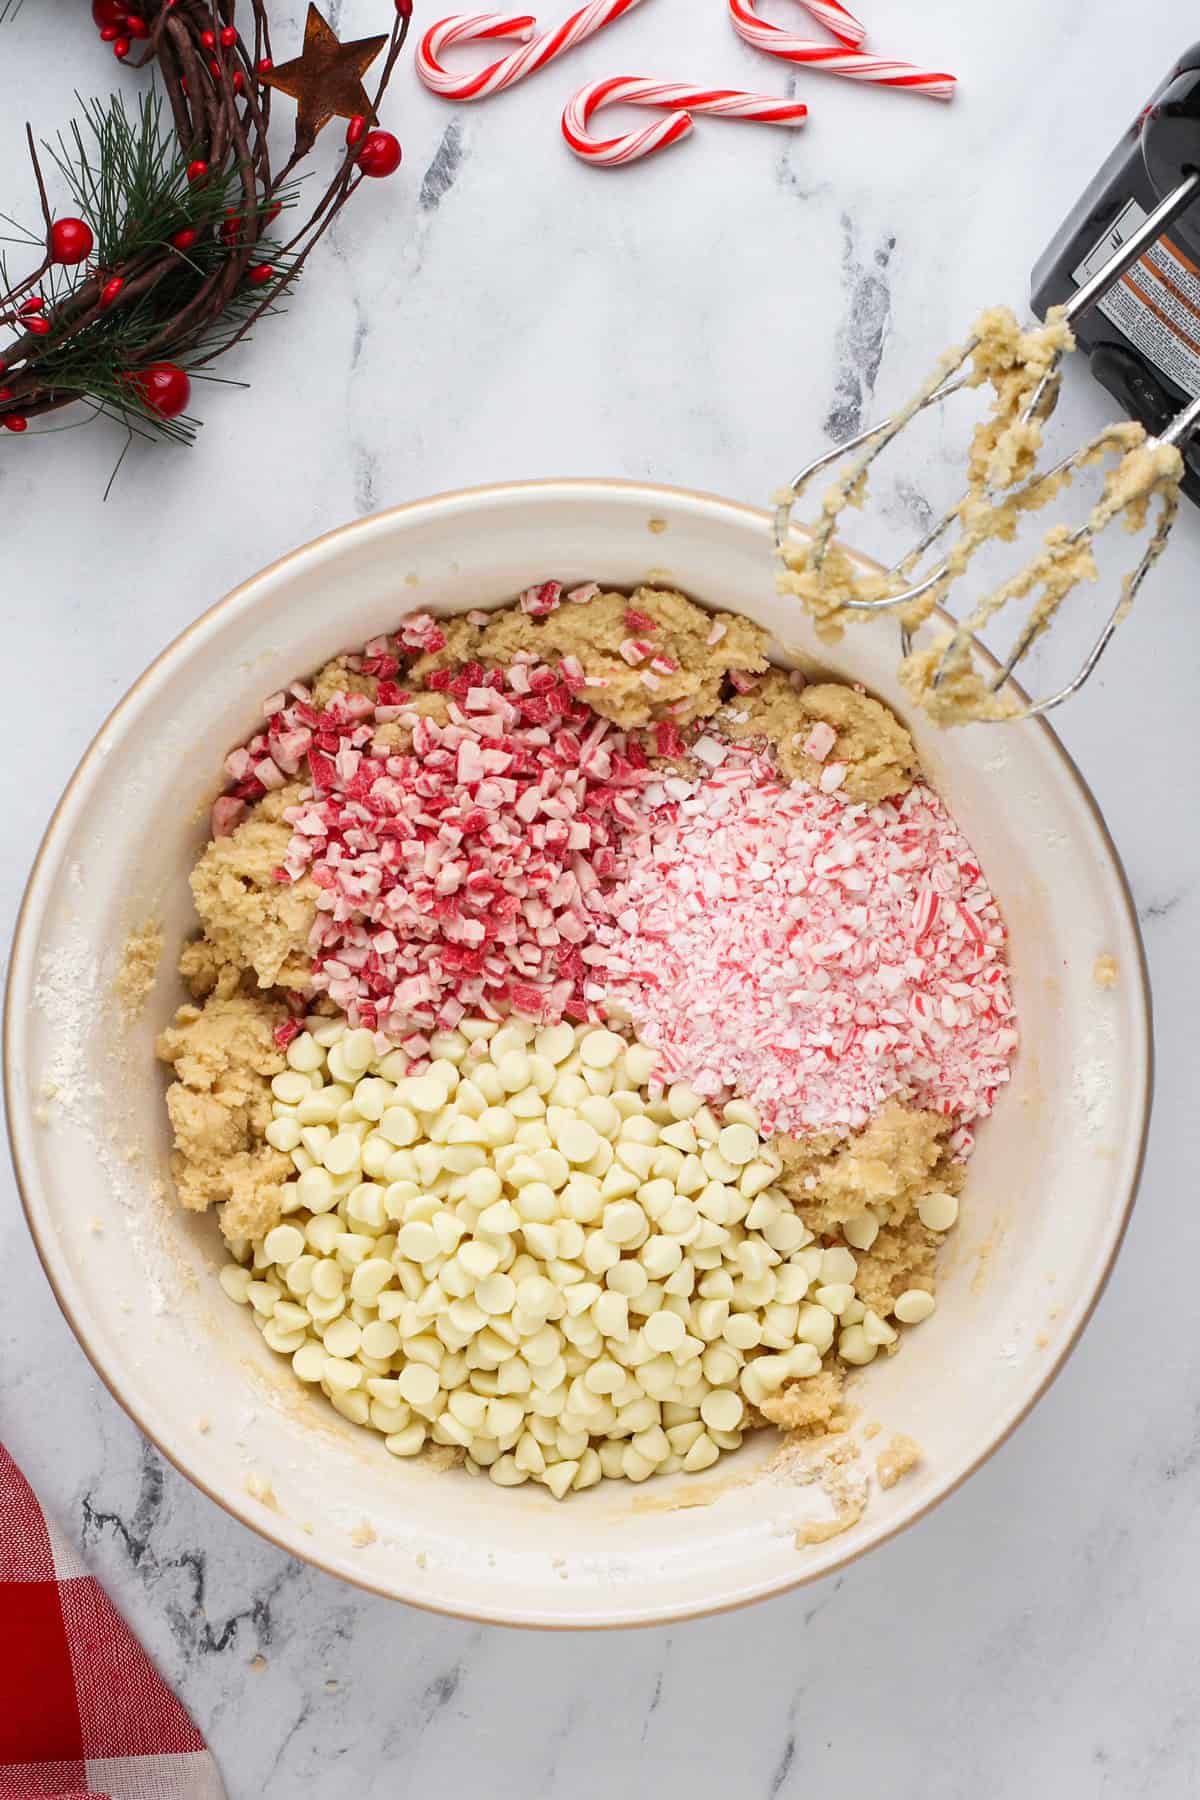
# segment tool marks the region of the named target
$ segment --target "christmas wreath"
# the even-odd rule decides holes
[[[264,0],[249,0],[250,22],[244,32],[235,19],[236,0],[133,0],[92,0],[92,17],[119,61],[156,68],[158,80],[131,111],[120,96],[84,104],[81,118],[44,146],[70,192],[77,215],[54,215],[33,130],[25,129],[43,218],[42,232],[29,231],[1,215],[38,262],[15,282],[0,254],[0,323],[17,333],[0,345],[0,427],[22,434],[36,418],[76,402],[123,425],[133,434],[190,442],[199,422],[189,413],[192,381],[241,341],[296,282],[313,248],[364,179],[390,176],[402,160],[398,140],[378,125],[378,107],[408,32],[412,0],[397,0],[389,34],[341,44],[315,6],[309,5],[302,55],[275,66]],[[281,223],[299,209],[298,175],[322,128],[334,116],[347,118],[344,154],[297,230]],[[275,170],[268,140],[273,92],[297,101],[294,148]],[[373,97],[362,78],[383,54]]]

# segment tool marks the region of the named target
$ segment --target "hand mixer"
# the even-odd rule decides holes
[[[1075,676],[1056,692],[1008,711],[1009,718],[1043,715],[1078,691],[1091,674],[1166,543],[1177,511],[1179,488],[1200,502],[1200,213],[1184,218],[1200,196],[1200,50],[1191,49],[1136,120],[1039,263],[1034,276],[1034,309],[1044,318],[1052,306],[1091,361],[1093,372],[1150,434],[1145,447],[1152,452],[1173,448],[1184,458],[1182,480],[1162,482],[1160,515],[1143,552]],[[868,469],[916,415],[978,381],[966,367],[981,344],[977,334],[940,364],[934,376],[903,410],[804,466],[776,510],[776,542],[781,554],[788,548],[793,505],[814,478],[838,464],[846,465],[805,552],[809,569],[823,568],[841,506],[862,499]],[[901,609],[903,655],[911,652],[913,611],[932,607],[969,561],[974,549],[948,553],[926,573],[923,560],[965,516],[961,500],[891,570],[880,594],[844,599],[837,609],[864,614]],[[1049,470],[1029,476],[1006,496],[1018,511],[1035,509],[1077,471],[1115,448],[1126,427],[1103,432]],[[941,642],[928,684],[935,695],[973,647],[975,630],[999,607],[992,595]],[[1040,426],[1052,413],[1058,398],[1064,347],[1057,347],[1023,399],[1019,426]],[[1012,649],[985,684],[990,695],[999,694],[1053,617],[1035,607]],[[1096,535],[1126,507],[1114,501],[1101,503],[1075,532],[1059,534],[1060,555],[1089,549]],[[1178,220],[1182,245],[1165,235]]]

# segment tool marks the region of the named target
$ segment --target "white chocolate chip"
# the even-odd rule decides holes
[[[868,1252],[879,1233],[879,1222],[872,1213],[866,1212],[845,1222],[842,1228],[843,1234],[847,1242],[853,1249]]]
[[[312,1020],[287,1048],[287,1069],[274,1078],[268,1141],[294,1162],[295,1176],[282,1185],[283,1220],[221,1270],[221,1282],[304,1383],[320,1387],[343,1417],[380,1432],[391,1455],[416,1456],[429,1442],[462,1450],[469,1467],[504,1487],[539,1482],[557,1499],[609,1477],[642,1481],[659,1471],[701,1471],[741,1443],[747,1407],[819,1373],[828,1357],[863,1365],[897,1342],[896,1327],[858,1299],[856,1250],[869,1250],[880,1221],[867,1211],[844,1226],[846,1245],[822,1246],[775,1183],[784,1165],[746,1101],[715,1108],[684,1082],[652,1087],[657,1053],[606,1028],[464,1019],[457,1030],[433,1033],[425,1063],[337,1021]],[[896,1321],[914,1324],[934,1310],[932,1296],[910,1288],[894,1303]],[[923,1222],[947,1230],[958,1205],[940,1194],[923,1202]]]
[[[727,1163],[739,1168],[752,1162],[756,1157],[760,1148],[760,1140],[756,1131],[747,1124],[734,1122],[723,1127],[718,1139],[720,1153]]]
[[[935,1192],[923,1197],[918,1204],[918,1213],[922,1223],[931,1231],[942,1232],[950,1230],[958,1220],[959,1204],[955,1195],[943,1192]]]
[[[308,1075],[289,1068],[273,1077],[271,1083],[271,1090],[276,1099],[285,1104],[296,1106],[312,1092]]]
[[[917,1324],[931,1316],[935,1309],[936,1303],[932,1294],[920,1289],[909,1289],[900,1295],[893,1308],[894,1316],[906,1324]]]
[[[625,1040],[613,1032],[601,1028],[588,1031],[580,1041],[579,1052],[584,1067],[593,1070],[608,1070],[626,1050]]]
[[[843,1360],[854,1365],[865,1365],[872,1361],[877,1353],[877,1347],[867,1336],[862,1324],[854,1324],[847,1327],[841,1332],[838,1343],[838,1351]]]

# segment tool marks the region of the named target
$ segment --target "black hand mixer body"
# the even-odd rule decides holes
[[[1188,402],[1200,395],[1200,46],[1193,46],[1133,123],[1037,263],[1032,278],[1034,310],[1043,318],[1051,306],[1065,303],[1158,212],[1159,234],[1113,287],[1074,321],[1075,336],[1095,375],[1123,408],[1156,435],[1162,432]],[[1200,437],[1179,444],[1187,466],[1182,490],[1200,504]]]

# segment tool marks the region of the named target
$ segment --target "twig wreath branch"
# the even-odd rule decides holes
[[[315,7],[310,4],[303,55],[275,69],[265,0],[248,0],[250,24],[244,33],[235,20],[236,0],[93,0],[92,17],[120,61],[155,69],[159,80],[131,113],[122,97],[80,102],[83,115],[43,149],[57,166],[79,215],[54,217],[32,127],[26,133],[44,228],[35,233],[0,213],[11,234],[0,242],[27,246],[37,265],[15,281],[0,253],[0,324],[17,334],[0,345],[0,427],[20,435],[38,418],[75,403],[120,422],[132,434],[190,443],[200,422],[189,414],[192,376],[217,380],[207,370],[280,304],[331,222],[365,179],[390,175],[401,162],[400,146],[392,133],[371,128],[409,29],[412,0],[397,0],[390,34],[341,45]],[[321,128],[334,115],[348,118],[345,147],[335,172],[298,229],[290,233],[276,223],[297,208],[297,176]],[[298,100],[294,149],[278,171],[273,169],[268,138],[273,89]],[[373,97],[363,88],[362,75],[384,53]]]

